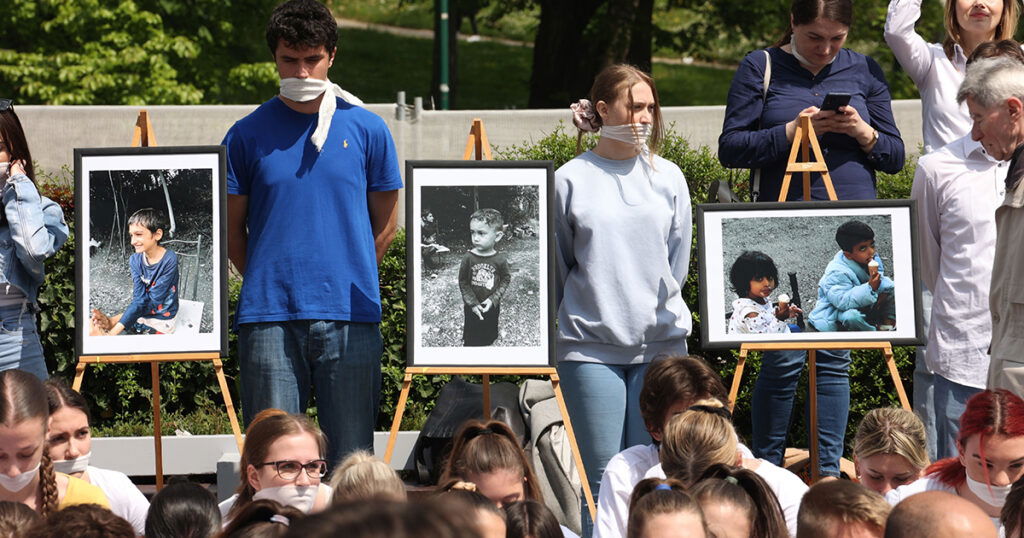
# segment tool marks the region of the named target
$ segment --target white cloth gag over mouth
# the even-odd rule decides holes
[[[280,80],[280,95],[296,102],[306,102],[311,101],[328,91],[326,97],[332,97],[336,96],[351,104],[359,106],[363,105],[363,101],[330,81],[310,78],[285,78]],[[334,113],[337,106],[334,98],[323,98],[318,111],[318,121],[317,126],[310,138],[317,150],[321,151],[326,140]]]

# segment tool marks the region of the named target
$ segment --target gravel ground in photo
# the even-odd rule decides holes
[[[538,293],[540,286],[539,241],[537,237],[517,237],[501,241],[497,250],[506,253],[511,269],[511,280],[501,302],[499,325],[499,336],[493,346],[540,346],[540,298]],[[423,268],[422,283],[419,306],[422,310],[422,324],[420,328],[424,347],[462,347],[464,314],[462,297],[459,289],[458,274],[463,255],[471,245],[462,245],[447,245],[452,251],[438,255],[439,267],[432,269]]]
[[[805,316],[810,313],[817,301],[819,280],[822,276],[827,265],[840,249],[835,240],[836,229],[843,223],[852,220],[859,220],[869,225],[875,231],[875,244],[887,275],[893,275],[891,218],[886,215],[861,215],[857,216],[769,217],[724,219],[722,223],[724,280],[726,287],[724,294],[725,312],[732,312],[731,302],[738,297],[729,284],[729,272],[734,261],[745,250],[760,251],[772,258],[779,272],[779,285],[770,299],[774,302],[782,292],[793,296],[788,274],[795,271]]]

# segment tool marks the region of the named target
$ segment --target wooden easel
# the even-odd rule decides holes
[[[483,401],[483,420],[489,420],[491,416],[490,393],[490,375],[528,375],[545,376],[550,379],[572,452],[576,468],[581,480],[582,488],[592,520],[596,518],[596,508],[569,415],[560,386],[560,379],[556,369],[551,367],[406,367],[403,382],[384,457],[385,462],[390,463],[393,455],[394,449],[411,386],[413,375],[482,375]],[[477,118],[473,120],[467,142],[463,160],[491,160],[491,152],[482,120]]]
[[[736,369],[732,381],[729,396],[730,410],[734,407],[738,394],[747,355],[751,351],[784,350],[802,350],[808,353],[808,377],[810,438],[809,443],[809,460],[811,483],[816,482],[820,477],[818,455],[816,377],[816,350],[880,349],[894,383],[902,408],[910,410],[910,405],[896,366],[890,342],[761,342],[741,344]],[[793,173],[803,173],[803,200],[811,200],[811,172],[820,172],[830,200],[836,201],[837,197],[823,156],[808,114],[803,114],[799,118],[778,201],[786,201]],[[797,160],[799,150],[802,161]],[[815,159],[809,160],[812,151]]]
[[[223,395],[225,406],[239,453],[241,453],[243,444],[242,435],[231,399],[227,382],[223,370],[223,364],[219,353],[172,353],[170,354],[153,354],[80,356],[76,368],[76,372],[72,387],[77,392],[81,388],[86,368],[90,364],[121,364],[150,363],[151,367],[156,485],[157,490],[162,489],[163,480],[159,367],[160,362],[211,361]],[[147,110],[141,110],[134,128],[131,147],[149,147],[156,146],[156,140]]]

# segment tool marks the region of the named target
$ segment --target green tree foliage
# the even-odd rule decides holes
[[[65,104],[122,104],[133,105],[261,102],[276,89],[276,74],[263,37],[266,18],[277,0],[7,0],[0,12],[0,94],[23,103]]]

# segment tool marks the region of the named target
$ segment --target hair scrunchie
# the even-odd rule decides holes
[[[269,519],[270,522],[282,524],[286,526],[290,526],[290,521],[288,517],[280,514],[273,514]]]
[[[582,131],[594,133],[599,131],[600,127],[594,124],[594,120],[596,119],[596,115],[593,104],[587,99],[582,99],[570,105],[573,115],[573,122],[576,127]]]

